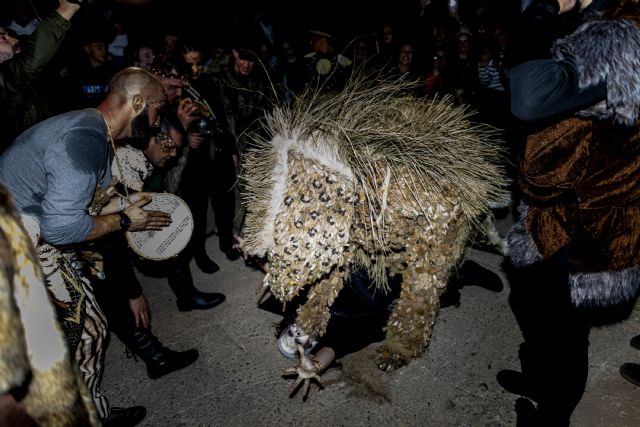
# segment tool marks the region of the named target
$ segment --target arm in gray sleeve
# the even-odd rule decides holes
[[[42,205],[43,209],[41,227],[42,237],[50,244],[65,244],[78,242],[86,240],[92,228],[92,219],[87,210],[92,200],[96,187],[101,166],[100,156],[96,154],[95,146],[86,140],[67,138],[64,144],[56,144],[48,150],[44,160],[47,173],[47,188]]]

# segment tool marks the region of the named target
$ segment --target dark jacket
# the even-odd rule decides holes
[[[27,128],[37,123],[49,115],[45,104],[39,97],[33,86],[55,54],[72,24],[55,11],[46,18],[33,34],[29,36],[21,47],[21,51],[10,60],[0,64],[0,130],[0,153],[20,133]]]

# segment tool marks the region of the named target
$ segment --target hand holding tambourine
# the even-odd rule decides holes
[[[131,204],[124,209],[124,213],[128,216],[131,221],[131,225],[128,231],[135,232],[149,230],[154,230],[158,231],[171,224],[171,215],[163,211],[151,209],[147,206],[151,203],[155,193],[142,192],[132,194],[127,198]]]
[[[131,195],[129,199],[132,203],[125,211],[132,221],[132,227],[126,233],[127,241],[134,252],[147,259],[160,261],[176,256],[182,251],[189,241],[193,230],[193,217],[190,210],[184,200],[172,194],[166,193],[137,193]],[[136,223],[132,215],[137,215],[138,226],[134,229]],[[148,196],[152,196],[150,202]]]

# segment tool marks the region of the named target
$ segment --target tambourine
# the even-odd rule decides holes
[[[179,197],[169,193],[159,193],[154,195],[151,202],[144,206],[144,210],[152,210],[165,212],[171,215],[171,224],[161,230],[149,230],[125,233],[129,245],[134,252],[142,257],[150,260],[161,261],[177,256],[187,245],[192,235],[194,223],[192,214],[186,202]]]

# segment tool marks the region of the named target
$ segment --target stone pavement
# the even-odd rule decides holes
[[[212,276],[205,275],[192,265],[197,288],[205,291],[225,293],[227,301],[212,310],[185,312],[177,311],[174,296],[164,278],[140,277],[152,310],[154,332],[166,346],[178,350],[197,348],[201,355],[193,365],[156,380],[147,379],[144,362],[126,358],[123,344],[113,336],[108,350],[103,389],[114,406],[143,405],[149,412],[141,426],[264,426],[322,425],[331,426],[514,426],[516,419],[514,408],[515,396],[503,391],[494,378],[499,369],[520,369],[517,354],[521,334],[507,302],[509,287],[500,268],[501,256],[469,249],[467,256],[500,273],[505,281],[505,290],[498,294],[473,285],[461,289],[461,305],[442,308],[437,319],[430,344],[423,355],[391,374],[378,371],[374,361],[376,343],[341,358],[323,375],[325,389],[313,384],[308,400],[304,403],[300,391],[290,399],[288,389],[292,380],[282,377],[281,370],[294,364],[277,351],[274,326],[282,316],[256,307],[256,289],[264,275],[246,267],[241,261],[229,262],[217,249],[217,238],[213,236],[207,241],[209,253],[222,269]],[[640,426],[640,389],[627,382],[617,372],[623,362],[640,362],[640,352],[628,346],[629,339],[640,333],[640,311],[636,309],[626,321],[593,329],[590,338],[590,371],[586,392],[572,419],[572,425],[590,427]]]

